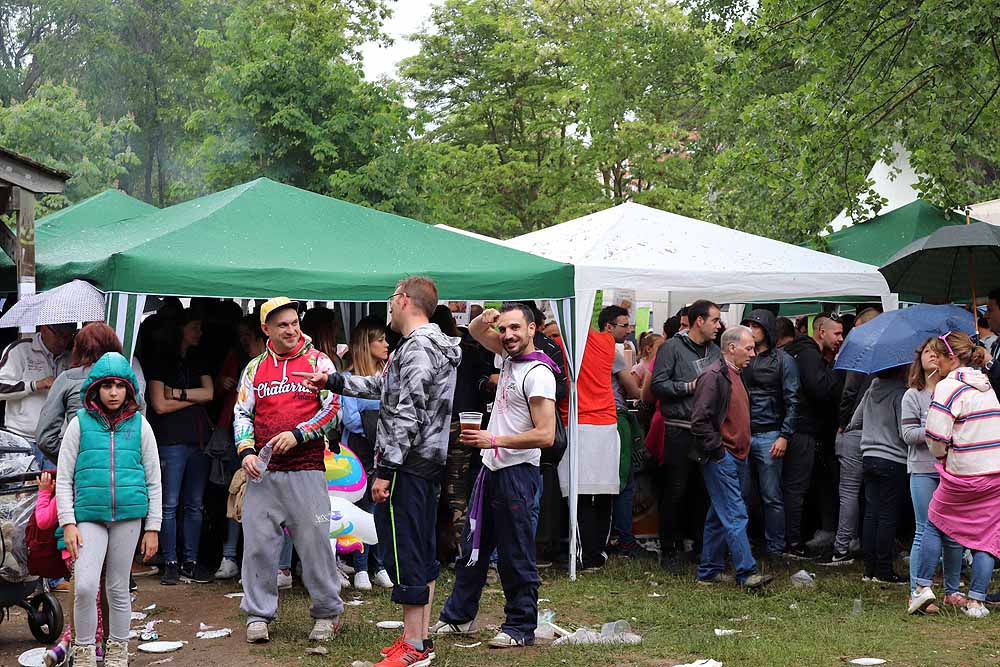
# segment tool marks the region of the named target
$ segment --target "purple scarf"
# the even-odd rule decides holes
[[[543,363],[549,367],[557,377],[561,372],[561,368],[548,355],[541,351],[536,350],[536,351],[526,354],[519,355],[511,358],[513,362],[517,363],[533,361],[538,361]]]
[[[481,540],[481,530],[483,515],[484,480],[487,469],[484,465],[480,471],[475,481],[470,500],[469,525],[470,532],[472,539],[472,550],[467,565],[474,566],[478,560]]]

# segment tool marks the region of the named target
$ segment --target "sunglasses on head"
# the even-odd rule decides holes
[[[948,351],[950,356],[954,356],[955,354],[953,350],[948,341],[948,336],[953,332],[949,331],[944,334],[937,337],[942,341],[946,347]]]

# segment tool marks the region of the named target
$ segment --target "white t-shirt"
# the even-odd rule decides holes
[[[494,403],[488,427],[489,432],[495,435],[517,435],[531,430],[535,426],[530,413],[529,398],[542,397],[555,401],[556,384],[554,374],[544,363],[536,361],[515,363],[507,356],[496,355],[495,365],[501,369]],[[482,450],[481,454],[483,463],[491,471],[524,463],[539,466],[541,449],[511,449],[500,447],[495,450],[491,448]]]

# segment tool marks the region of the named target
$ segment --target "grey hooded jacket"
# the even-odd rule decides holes
[[[446,336],[436,324],[430,323],[419,327],[401,341],[381,375],[366,377],[335,374],[328,379],[328,389],[338,394],[381,400],[375,450],[376,474],[379,479],[391,479],[394,472],[401,470],[426,479],[439,479],[446,465],[453,401],[458,367],[462,357],[460,339]]]

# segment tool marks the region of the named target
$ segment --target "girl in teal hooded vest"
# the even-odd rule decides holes
[[[59,522],[63,529],[66,546],[74,560],[74,577],[76,581],[74,663],[78,667],[96,667],[95,638],[97,622],[97,596],[102,569],[106,572],[106,587],[109,611],[109,628],[104,667],[127,667],[127,645],[131,612],[128,584],[132,558],[145,519],[145,532],[142,538],[142,556],[148,560],[157,551],[162,512],[160,469],[155,437],[149,424],[139,412],[136,396],[137,381],[129,363],[121,354],[111,352],[104,355],[95,363],[81,390],[82,408],[68,425],[59,452],[56,492]]]

